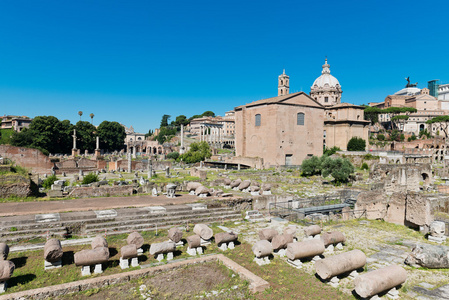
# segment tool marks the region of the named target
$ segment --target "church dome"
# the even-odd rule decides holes
[[[322,75],[317,78],[314,82],[311,89],[322,88],[340,87],[339,81],[333,76],[330,73],[330,66],[327,62],[326,58],[325,63],[322,67],[323,68],[322,73]]]

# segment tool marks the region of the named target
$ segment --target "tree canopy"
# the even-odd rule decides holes
[[[196,143],[192,143],[188,152],[179,156],[178,160],[181,160],[187,163],[194,163],[199,162],[211,157],[211,150],[208,143],[203,141],[203,142]]]
[[[359,137],[354,137],[350,139],[347,145],[347,150],[350,151],[364,151],[366,146],[366,141],[363,139]]]
[[[113,121],[111,122],[107,121],[103,121],[97,128],[98,135],[100,139],[100,148],[104,149],[108,151],[118,151],[124,148],[124,141],[126,137],[126,133],[124,127],[117,122]]]
[[[448,136],[449,117],[448,115],[440,115],[442,116],[438,116],[426,121],[426,124],[430,124],[439,123],[440,127],[440,129],[444,132],[446,139]]]

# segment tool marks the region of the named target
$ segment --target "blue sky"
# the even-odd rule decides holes
[[[116,121],[135,128],[140,133],[159,127],[162,114],[191,116],[209,110],[221,115],[239,105],[277,95],[277,77],[285,69],[290,78],[290,91],[310,92],[310,86],[319,75],[326,55],[331,66],[331,73],[339,80],[343,90],[343,101],[358,104],[381,101],[388,95],[404,87],[408,76],[422,88],[427,86],[427,81],[438,78],[444,83],[449,83],[448,1],[241,1],[40,1],[0,0],[0,115],[54,115],[61,120],[68,119],[73,123],[79,120],[78,111],[84,111],[83,120],[90,120],[89,113],[95,113],[94,124],[98,125],[103,120]]]

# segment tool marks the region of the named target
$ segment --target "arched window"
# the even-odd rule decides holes
[[[297,125],[304,125],[304,120],[305,116],[304,113],[298,113],[297,116]]]
[[[261,124],[261,116],[260,114],[256,114],[255,117],[255,126],[260,126]]]

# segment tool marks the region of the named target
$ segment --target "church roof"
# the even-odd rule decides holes
[[[307,99],[306,101],[300,100],[301,104],[305,106],[313,106],[319,108],[324,108],[321,104],[316,101],[304,92],[296,92],[298,93],[294,93],[275,97],[269,98],[264,99],[252,102],[244,105],[238,106],[234,109],[237,110],[241,109],[244,107],[251,107],[260,105],[277,104],[281,104],[284,102],[291,100],[296,100],[300,98]]]

